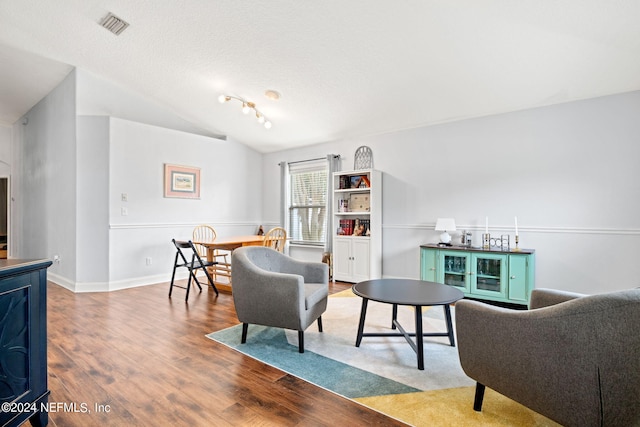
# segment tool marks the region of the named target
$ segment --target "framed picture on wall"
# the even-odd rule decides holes
[[[200,168],[168,164],[164,164],[164,197],[171,198],[185,198],[200,199]]]

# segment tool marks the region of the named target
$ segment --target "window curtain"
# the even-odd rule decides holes
[[[333,244],[332,246],[333,236],[336,231],[333,221],[334,205],[333,191],[334,187],[333,178],[333,173],[339,171],[340,167],[340,155],[330,154],[327,157],[327,170],[328,172],[327,177],[328,181],[327,186],[327,229],[324,252],[332,252]]]
[[[288,205],[289,207],[289,182],[288,178],[289,172],[289,165],[286,161],[282,161],[279,163],[280,169],[280,181],[281,185],[280,192],[280,199],[281,203],[280,214],[280,222],[279,226],[285,228],[287,231]],[[284,253],[288,255],[289,249],[288,244],[285,243]]]

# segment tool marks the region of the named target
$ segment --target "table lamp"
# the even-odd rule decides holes
[[[447,231],[456,231],[455,222],[453,218],[438,218],[436,223],[435,230],[444,232],[440,236],[440,244],[443,244],[449,246],[451,245],[451,237]]]

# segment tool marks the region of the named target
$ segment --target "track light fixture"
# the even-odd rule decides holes
[[[223,94],[218,97],[219,103],[225,103],[233,99],[239,101],[242,105],[242,112],[247,115],[253,111],[258,122],[263,125],[266,129],[270,129],[272,127],[272,123],[257,109],[255,103],[251,102],[239,97],[228,95]]]

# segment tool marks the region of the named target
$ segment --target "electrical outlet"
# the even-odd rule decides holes
[[[123,216],[127,216],[128,214],[128,209],[126,207],[122,207],[121,210],[121,215]]]
[[[121,201],[126,202],[128,201],[128,197],[127,193],[122,193],[121,196]]]
[[[54,255],[53,257],[53,261],[57,264],[59,264],[61,261],[61,259],[59,255]]]
[[[151,257],[147,257],[146,260],[146,264],[147,266],[152,265],[152,259]]]

